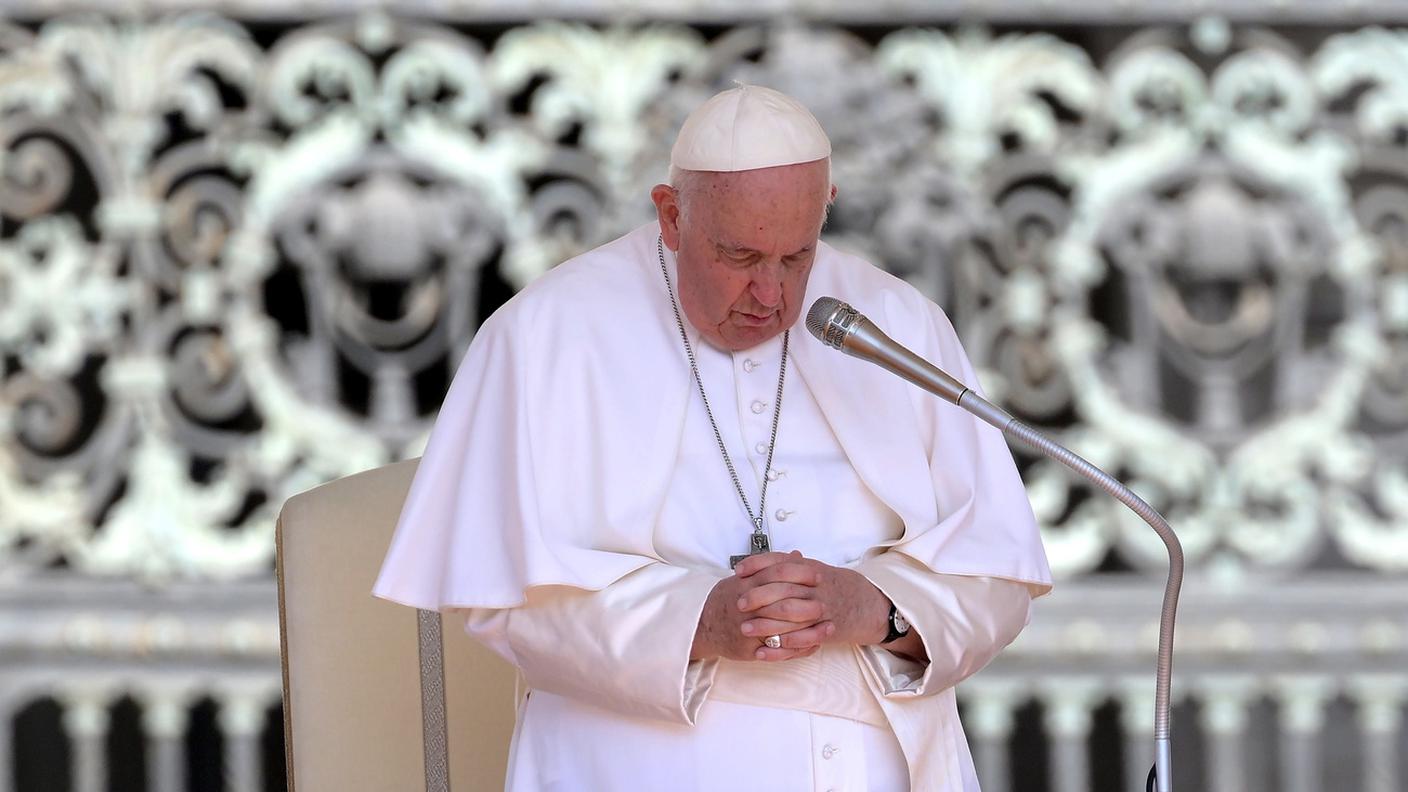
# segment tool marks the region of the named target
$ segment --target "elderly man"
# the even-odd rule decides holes
[[[854,304],[908,346],[973,383],[975,376],[943,312],[907,284],[818,240],[831,201],[830,144],[819,124],[798,102],[765,87],[741,86],[715,96],[688,118],[672,151],[671,183],[652,190],[658,221],[559,266],[503,305],[480,329],[449,391],[404,509],[375,594],[424,609],[465,609],[467,631],[517,666],[525,683],[509,765],[508,790],[974,790],[979,788],[956,711],[954,685],[982,667],[1024,628],[1032,599],[1050,589],[1049,571],[1022,485],[1000,433],[892,376],[829,350],[802,331],[801,314],[820,295],[833,295]]]

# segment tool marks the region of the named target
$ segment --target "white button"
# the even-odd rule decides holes
[[[755,450],[759,455],[763,455],[767,453],[768,448],[767,444],[760,442],[755,445]]]
[[[822,753],[823,758],[827,760],[831,759],[839,750],[828,744],[823,748]]]
[[[756,400],[751,403],[751,409],[754,414],[761,414],[767,405],[760,401]]]
[[[766,476],[768,481],[776,481],[784,472],[777,469],[770,469]]]
[[[783,509],[778,509],[775,513],[775,519],[780,522],[784,522],[796,511],[791,511]]]
[[[744,371],[750,373],[759,365],[751,359],[745,359],[742,364]]]

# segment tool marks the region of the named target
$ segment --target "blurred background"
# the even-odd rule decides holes
[[[449,379],[479,322],[515,291],[558,262],[653,218],[647,190],[665,177],[669,143],[688,110],[735,79],[771,86],[803,99],[831,132],[839,198],[825,237],[912,281],[948,310],[996,400],[1127,480],[1170,517],[1190,554],[1175,673],[1175,788],[1221,792],[1408,791],[1408,175],[1408,6],[1395,0],[872,0],[727,0],[697,4],[644,0],[2,0],[0,10],[0,791],[283,790],[273,518],[286,497],[323,481],[419,453]],[[1054,468],[1018,454],[1060,583],[1016,645],[960,690],[966,727],[987,792],[1141,791],[1151,757],[1153,649],[1166,557],[1149,529]]]

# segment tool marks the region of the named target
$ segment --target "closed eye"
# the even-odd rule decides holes
[[[746,249],[735,249],[719,246],[718,250],[721,257],[729,262],[742,266],[749,266],[757,262],[762,258],[762,254],[757,251]],[[809,260],[814,251],[811,247],[784,257],[783,262],[789,266],[799,265]]]

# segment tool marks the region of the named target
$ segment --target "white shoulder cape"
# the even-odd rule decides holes
[[[660,558],[651,541],[680,445],[686,407],[695,392],[655,253],[657,227],[653,223],[556,267],[516,295],[482,324],[462,362],[439,413],[373,593],[377,596],[423,609],[513,607],[524,603],[527,589],[550,584],[597,590]],[[1027,497],[1001,433],[875,366],[826,348],[804,330],[805,308],[822,295],[850,302],[894,338],[976,388],[976,377],[945,314],[910,285],[857,258],[821,243],[809,280],[805,305],[793,333],[792,359],[863,482],[903,520],[904,535],[888,549],[906,554],[937,573],[999,577],[1024,582],[1039,596],[1051,588],[1050,573]]]

